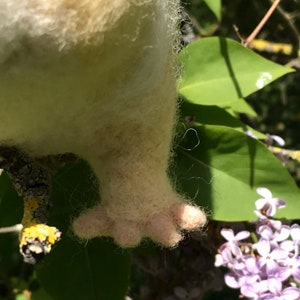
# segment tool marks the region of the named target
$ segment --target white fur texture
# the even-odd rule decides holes
[[[105,235],[111,236],[123,247],[136,246],[145,235],[166,246],[173,246],[182,238],[179,229],[194,230],[205,223],[205,215],[197,208],[183,203],[184,199],[175,193],[166,173],[176,118],[176,92],[174,60],[178,6],[177,0],[0,0],[0,139],[2,144],[18,146],[32,156],[73,152],[89,162],[100,182],[101,203],[83,213],[73,224],[74,232],[84,239]]]

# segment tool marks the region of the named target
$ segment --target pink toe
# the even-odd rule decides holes
[[[119,220],[115,222],[115,226],[113,230],[113,236],[115,240],[115,242],[123,248],[128,248],[137,246],[140,243],[141,239],[141,234],[140,229],[137,223],[132,221],[124,220],[123,221]]]
[[[73,221],[73,224],[72,224],[75,234],[84,239],[90,239],[95,237],[106,236],[110,235],[110,230],[112,226],[113,222],[107,217],[105,212],[98,206],[90,209],[85,212]]]
[[[162,213],[157,213],[151,217],[147,223],[145,223],[145,227],[146,235],[150,237],[153,240],[167,247],[173,247],[177,245],[179,241],[183,238],[181,234],[177,231],[172,219],[168,214]]]
[[[190,205],[183,203],[177,203],[172,206],[171,211],[175,220],[177,225],[182,229],[189,230],[197,229],[205,224],[207,220],[205,215],[203,211],[201,211],[198,207]]]

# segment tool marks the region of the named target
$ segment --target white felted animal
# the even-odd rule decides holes
[[[80,238],[88,239],[100,236],[111,236],[122,247],[136,246],[144,236],[166,246],[175,246],[182,238],[181,229],[195,230],[206,222],[204,213],[197,207],[187,204],[184,198],[176,193],[167,175],[176,118],[176,93],[174,55],[177,37],[178,0],[0,0],[0,141],[2,145],[16,146],[32,157],[73,152],[88,162],[99,180],[101,201],[80,214],[73,222],[73,230]]]

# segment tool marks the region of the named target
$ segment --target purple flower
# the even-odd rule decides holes
[[[252,300],[256,300],[261,299],[261,296],[266,294],[268,291],[268,280],[260,280],[262,281],[253,282],[251,285],[250,282],[241,287],[241,294],[246,297],[251,299]]]
[[[233,259],[234,259],[230,248],[223,245],[222,245],[220,249],[218,254],[216,255],[215,260],[215,266],[217,267],[221,266],[225,266],[229,264],[229,263],[233,261]]]
[[[225,274],[224,278],[226,285],[232,288],[236,289],[241,287],[243,283],[243,279],[245,278],[239,276],[239,275],[232,272],[230,273]]]
[[[293,224],[290,228],[290,232],[289,232],[292,239],[293,240],[286,240],[281,243],[281,248],[282,248],[288,251],[294,251],[295,256],[299,255],[300,239],[300,226],[297,224]]]
[[[278,220],[274,220],[268,219],[268,217],[264,215],[263,215],[259,212],[258,211],[254,211],[259,218],[255,223],[256,223],[256,226],[257,230],[262,226],[267,225],[265,226],[271,227],[269,228],[276,231],[280,231],[282,226],[282,222]]]
[[[234,233],[232,229],[228,228],[229,229],[222,229],[220,233],[227,241],[224,245],[223,243],[223,247],[227,246],[230,248],[233,255],[238,257],[242,255],[242,253],[239,247],[240,243],[240,241],[245,239],[249,237],[250,236],[250,232],[246,231],[242,231],[234,235]]]
[[[241,292],[243,296],[247,297],[253,300],[295,300],[299,299],[300,294],[298,288],[294,287],[288,287],[282,290],[282,284],[279,280],[274,278],[269,279],[265,280],[255,283],[252,285],[245,286],[241,288]]]
[[[236,269],[229,273],[225,275],[224,280],[225,278],[225,282],[229,287],[234,288],[240,288],[243,286],[248,285],[252,285],[256,282],[260,281],[260,279],[259,274],[250,274],[247,269],[247,268],[244,263],[244,268],[239,270],[236,270]]]
[[[277,220],[273,220],[268,218],[275,215],[277,208],[285,207],[285,201],[279,198],[273,198],[272,193],[266,188],[258,188],[257,191],[263,198],[256,200],[256,213],[259,217],[256,223],[256,237],[252,236],[257,243],[241,242],[250,236],[249,231],[243,231],[239,232],[235,235],[232,229],[222,229],[221,234],[227,241],[220,247],[219,252],[216,256],[215,266],[227,266],[231,271],[225,275],[225,283],[232,288],[239,288],[242,296],[251,300],[300,300],[300,227],[297,223],[291,226],[283,225],[281,221]]]
[[[297,257],[289,257],[287,258],[283,261],[281,263],[280,275],[281,281],[285,281],[286,280],[290,277],[294,277],[293,278],[296,282],[300,283],[300,258],[299,256]]]
[[[255,135],[251,130],[247,130],[246,129],[245,134],[252,138],[257,140],[258,139],[256,135],[255,137]]]
[[[257,193],[264,197],[259,199],[255,202],[256,210],[263,214],[265,216],[274,216],[278,207],[279,208],[285,207],[285,202],[283,199],[277,198],[273,198],[272,195],[271,191],[268,189],[263,187],[259,187],[258,189],[257,187]]]
[[[250,299],[255,300],[259,299],[259,295],[261,294],[260,282],[256,282],[252,283],[249,282],[249,283],[243,285],[240,290],[242,295]]]
[[[264,277],[266,277],[264,270],[260,268],[259,263],[258,265],[258,260],[256,257],[250,256],[246,258],[245,257],[244,265],[245,263],[245,267],[243,271],[243,274],[245,278],[245,283],[248,284],[261,281]]]
[[[258,226],[257,230],[256,231],[258,235],[261,239],[267,240],[269,241],[272,248],[279,247],[278,243],[287,239],[290,235],[290,227],[286,225],[282,225],[280,221],[280,225],[276,223],[277,228],[273,228],[273,223],[270,223]]]
[[[282,146],[281,147],[285,145],[285,142],[280,136],[276,135],[272,135],[267,133],[266,135],[268,136],[269,140],[269,142],[270,146],[273,142],[274,140],[278,145]],[[268,140],[267,143],[268,145]]]
[[[289,252],[284,250],[284,249],[279,248],[279,247],[272,249],[272,245],[269,240],[262,238],[261,238],[258,243],[254,244],[253,248],[257,250],[257,251],[260,256],[258,259],[259,267],[262,268],[265,266],[267,274],[272,272],[272,274],[279,272],[280,267],[279,263],[286,259],[288,256]]]
[[[298,288],[294,287],[288,287],[282,290],[282,283],[279,281],[273,278],[272,278],[268,280],[268,287],[269,293],[265,293],[267,294],[261,296],[258,300],[295,300],[299,299],[300,295],[300,291]]]

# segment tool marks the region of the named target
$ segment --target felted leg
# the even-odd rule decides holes
[[[158,74],[152,75],[155,79],[153,85],[147,77],[144,81],[146,85],[144,89],[140,89],[140,79],[133,85],[128,84],[129,87],[138,86],[135,96],[126,96],[123,91],[124,97],[114,100],[110,99],[109,108],[103,116],[108,120],[95,133],[95,143],[86,147],[79,154],[89,162],[100,182],[100,190],[101,202],[81,214],[73,223],[73,229],[78,236],[83,239],[88,239],[100,236],[110,236],[122,247],[132,247],[138,245],[143,237],[147,237],[164,246],[171,247],[175,246],[183,237],[180,230],[195,230],[204,225],[206,221],[205,215],[198,207],[187,204],[185,199],[176,193],[167,175],[168,164],[170,160],[173,130],[176,119],[176,93],[175,76],[169,67],[171,63],[166,62]]]
[[[112,236],[116,243],[125,248],[137,246],[143,237],[147,237],[164,246],[171,247],[175,246],[183,237],[180,230],[195,230],[204,225],[206,221],[205,214],[197,207],[185,203],[183,198],[176,193],[172,187],[166,173],[167,161],[161,161],[149,151],[141,152],[141,147],[137,156],[134,145],[126,155],[122,151],[117,155],[99,158],[91,164],[100,180],[100,192],[102,201],[84,212],[73,222],[73,229],[78,236],[83,239],[90,239],[99,236]],[[152,149],[156,154],[160,146]]]

